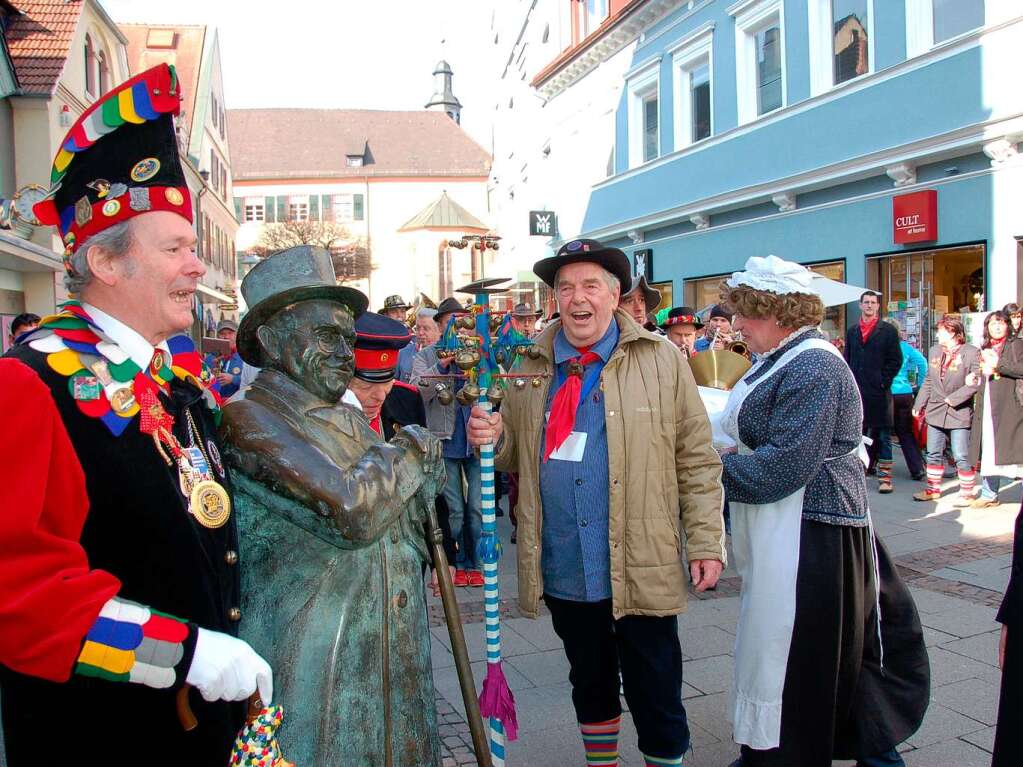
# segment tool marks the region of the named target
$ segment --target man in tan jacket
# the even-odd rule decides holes
[[[679,765],[689,746],[689,732],[681,697],[682,663],[676,616],[687,606],[683,542],[696,591],[714,587],[725,561],[720,460],[711,445],[711,428],[689,367],[677,351],[637,325],[625,312],[616,311],[622,285],[631,283],[629,263],[624,253],[593,240],[574,240],[534,266],[535,273],[556,291],[561,317],[534,340],[540,357],[524,360],[518,370],[526,380],[537,377],[543,385],[510,390],[499,415],[474,408],[467,430],[471,445],[495,443],[497,470],[519,471],[518,579],[521,608],[535,618],[542,595],[569,660],[573,699],[589,764],[616,765],[620,716],[619,671],[647,765]]]

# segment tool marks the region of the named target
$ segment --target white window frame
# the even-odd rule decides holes
[[[292,195],[287,198],[288,205],[286,221],[291,222],[304,222],[310,220],[310,216],[309,195]],[[293,216],[292,212],[293,208],[297,208],[297,215]]]
[[[332,220],[338,223],[350,223],[354,222],[354,193],[333,193],[330,200]],[[348,198],[346,200],[341,198]]]
[[[906,51],[907,59],[926,53],[936,46],[949,44],[958,39],[1018,14],[1018,6],[1013,8],[1014,0],[985,0],[985,22],[983,26],[940,42],[934,42],[933,0],[905,0]]]
[[[868,67],[868,72],[840,83],[834,82],[833,20],[833,0],[808,0],[808,28],[811,96],[819,95],[839,85],[854,81],[876,70],[875,53],[875,23],[874,0],[867,0]]]
[[[265,197],[245,197],[243,203],[243,222],[265,222]]]
[[[661,102],[659,85],[660,73],[660,58],[630,76],[627,82],[627,122],[629,154],[629,167],[633,168],[660,157],[660,144],[662,122],[660,115]],[[657,151],[654,158],[646,161],[643,156],[644,138],[643,122],[644,112],[644,102],[652,95],[656,95],[658,102]]]
[[[778,23],[781,47],[780,56],[781,64],[782,108],[788,105],[784,5],[783,0],[741,0],[726,10],[735,19],[736,83],[738,121],[740,125],[752,122],[777,110],[758,115],[758,85],[755,34],[764,28]]]
[[[675,152],[694,143],[692,123],[691,75],[694,70],[706,63],[710,74],[710,136],[714,136],[714,106],[715,92],[713,58],[713,38],[714,22],[708,22],[681,41],[670,50],[672,54],[674,143]]]

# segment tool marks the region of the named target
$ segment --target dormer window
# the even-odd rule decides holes
[[[362,167],[364,158],[362,155],[346,155],[346,167]]]

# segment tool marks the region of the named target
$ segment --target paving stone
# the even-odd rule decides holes
[[[996,667],[950,651],[940,647],[933,647],[928,650],[931,670],[931,683],[932,691],[938,687],[973,678],[982,679],[996,685],[1000,683],[1000,673]]]
[[[696,659],[728,654],[733,652],[735,643],[734,635],[717,626],[711,625],[686,629],[680,633],[683,654],[689,658]]]
[[[993,667],[997,666],[999,640],[1001,628],[992,631],[963,639],[951,640],[941,643],[942,648],[987,664]]]
[[[704,695],[702,691],[693,687],[686,682],[683,682],[682,693],[682,697],[684,701],[690,698],[697,697]]]
[[[535,686],[539,687],[565,683],[568,679],[569,669],[569,663],[562,648],[513,657],[508,660],[506,664],[512,666]]]
[[[985,724],[950,709],[936,702],[932,699],[921,727],[907,741],[917,749],[953,739],[985,728]],[[927,765],[927,767],[938,767],[935,765]]]
[[[730,654],[688,661],[683,668],[683,674],[686,684],[690,685],[705,694],[724,692],[730,689],[733,680],[734,660]]]
[[[938,577],[982,587],[996,591],[1003,592],[1008,583],[1009,577],[1008,569],[1004,569],[994,572],[975,573],[950,567],[934,570],[931,575]]]
[[[435,637],[431,635],[431,655],[432,667],[435,669],[448,667],[454,665],[454,659],[450,650]]]
[[[951,740],[904,753],[904,757],[907,767],[990,767],[991,755],[987,752],[973,745],[962,740]]]
[[[996,609],[978,605],[966,604],[949,611],[928,614],[920,617],[923,624],[954,635],[961,638],[989,632],[997,627],[995,619]]]
[[[518,634],[526,639],[538,649],[543,650],[563,649],[563,645],[553,629],[550,614],[533,619],[524,617],[502,620],[502,627],[509,626]]]
[[[939,687],[932,691],[932,699],[952,710],[988,725],[994,725],[997,719],[997,697],[991,697],[991,684],[985,680],[973,678]]]
[[[920,615],[945,612],[956,609],[968,603],[960,599],[931,591],[914,587],[910,583],[910,590]]]
[[[926,647],[929,648],[941,645],[946,642],[959,641],[957,637],[927,626],[923,624],[922,628]]]
[[[995,735],[995,727],[992,726],[979,731],[963,735],[962,739],[990,753],[993,751]]]
[[[697,725],[721,740],[730,741],[732,730],[731,723],[726,712],[727,706],[727,693],[719,693],[695,698],[686,701],[686,707],[688,718]]]

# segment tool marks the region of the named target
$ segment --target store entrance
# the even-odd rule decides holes
[[[881,292],[885,316],[897,319],[905,332],[907,342],[925,353],[935,341],[934,324],[946,313],[968,313],[984,311],[985,306],[984,281],[985,244],[975,244],[954,247],[870,257],[866,260],[867,288]]]

